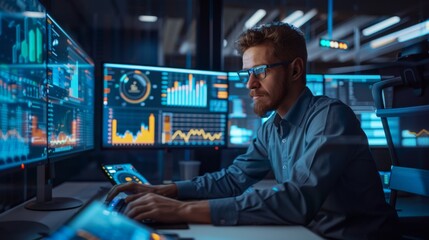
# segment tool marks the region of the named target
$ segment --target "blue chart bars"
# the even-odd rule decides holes
[[[18,4],[16,1],[7,1],[0,5],[0,170],[19,167],[23,168],[27,164],[46,160],[47,144],[47,129],[45,91],[46,67],[45,52],[46,29],[45,24],[46,20],[44,7],[33,1],[23,1]]]
[[[162,104],[168,106],[180,106],[203,107],[207,107],[207,84],[205,79],[198,79],[192,74],[183,75],[183,74],[174,74],[163,73],[162,76]]]
[[[104,86],[103,111],[103,147],[185,147],[194,146],[199,147],[226,146],[226,134],[228,103],[228,80],[225,72],[146,66],[121,64],[105,63],[103,67]]]

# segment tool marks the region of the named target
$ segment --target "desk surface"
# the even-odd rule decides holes
[[[195,240],[211,240],[217,239],[228,240],[245,239],[250,240],[259,239],[323,239],[303,226],[237,226],[219,227],[211,225],[197,224],[190,224],[190,228],[185,230],[158,230],[162,233],[176,233],[182,238],[192,238]],[[19,220],[34,221],[44,224],[49,227],[51,232],[55,231],[59,228],[81,208],[77,208],[68,210],[54,211],[33,211],[25,208],[25,203],[16,207],[1,214],[0,221],[15,221]],[[81,200],[85,203],[95,195],[100,189],[100,187],[109,187],[112,185],[107,182],[68,182],[56,187],[53,191],[53,197],[72,197]]]
[[[28,202],[36,200],[32,199],[5,212],[0,215],[0,221],[35,221],[43,224],[49,227],[50,231],[53,232],[63,225],[69,218],[79,211],[80,207],[72,209],[56,211],[35,211],[26,209],[25,206]],[[111,187],[112,185],[107,182],[67,182],[53,189],[53,197],[71,197],[80,200],[85,203],[94,196],[100,189],[100,187]]]
[[[296,239],[301,239],[305,240],[310,239],[323,239],[304,227],[300,226],[221,226],[190,224],[190,229],[184,230],[160,230],[159,233],[176,233],[182,238],[192,238],[196,240],[236,240],[240,239],[253,240],[268,239],[273,240]]]

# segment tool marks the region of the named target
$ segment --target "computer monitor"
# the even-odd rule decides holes
[[[375,107],[371,91],[372,91],[372,85],[381,80],[381,75],[363,75],[359,74],[341,75],[328,74],[324,75],[325,83],[325,95],[331,97],[340,99],[341,101],[350,106],[360,120],[361,126],[368,138],[368,142],[370,146],[377,146],[384,147],[388,145],[380,118],[375,115]]]
[[[241,81],[236,72],[228,72],[229,86],[229,95],[228,132],[228,147],[231,148],[240,147],[244,147],[248,146],[256,134],[257,129],[258,129],[262,122],[260,117],[256,115],[253,111],[253,107],[251,103],[251,99],[249,95],[249,91],[246,87],[246,84]]]
[[[307,74],[306,77],[306,84],[308,88],[309,88],[313,95],[318,96],[324,95],[324,79],[322,74]]]
[[[429,135],[428,122],[426,118],[415,119],[404,117],[400,119],[398,118],[392,118],[388,119],[389,123],[392,127],[391,132],[393,141],[396,146],[404,148],[429,148]]]
[[[19,6],[13,1],[5,1],[11,6],[10,8],[0,5],[0,127],[0,172],[9,169],[20,169],[31,163],[38,163],[47,159],[47,122],[46,118],[47,114],[44,82],[46,77],[46,63],[44,51],[45,31],[45,10],[41,5],[37,4],[25,6]]]
[[[47,15],[46,23],[47,31],[47,118],[48,153],[47,154],[49,165],[44,166],[37,168],[37,193],[36,200],[28,203],[25,207],[32,210],[58,210],[69,209],[81,206],[82,202],[80,200],[71,198],[52,197],[52,182],[55,177],[54,170],[54,163],[61,160],[70,159],[78,153],[94,149],[94,64],[92,60],[85,52],[60,26],[51,16]]]
[[[5,0],[0,3],[0,175],[19,172],[31,166],[47,163],[47,112],[45,88],[46,70],[46,49],[45,45],[46,37],[46,10],[38,1],[25,1]],[[0,221],[0,231],[4,239],[30,239],[42,237],[37,233],[48,233],[49,229],[44,224],[28,221]],[[2,205],[8,205],[6,196],[11,196],[10,189],[2,186],[0,193],[2,197]],[[8,184],[0,181],[2,185]]]
[[[228,72],[229,85],[229,102],[228,125],[228,141],[227,146],[230,148],[246,148],[256,136],[257,129],[261,126],[264,121],[268,119],[267,117],[263,118],[256,115],[253,111],[252,101],[249,95],[249,89],[246,88],[246,84],[241,81],[236,72]],[[314,95],[323,95],[324,84],[323,75],[319,74],[306,74],[307,86]]]
[[[226,137],[228,102],[228,81],[226,72],[136,65],[104,63],[103,68],[104,85],[103,92],[103,127],[102,146],[108,148],[153,148],[159,147],[163,148],[215,147],[221,147],[226,145]]]
[[[48,132],[48,156],[51,161],[80,152],[94,149],[94,65],[93,61],[86,53],[61,27],[51,16],[47,15],[48,49],[47,73],[48,91],[48,116],[47,120]]]

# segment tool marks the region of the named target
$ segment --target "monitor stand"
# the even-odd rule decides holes
[[[14,240],[29,239],[40,239],[44,238],[49,235],[49,228],[45,225],[40,223],[29,221],[0,221],[0,231],[2,239],[10,239]]]
[[[52,198],[52,184],[51,182],[52,178],[46,177],[54,174],[46,174],[53,171],[53,165],[52,163],[49,170],[48,165],[41,165],[37,166],[37,187],[36,200],[30,202],[25,205],[25,209],[26,208],[30,210],[43,211],[49,211],[64,210],[76,208],[82,206],[83,202],[80,200],[72,198],[60,197]]]

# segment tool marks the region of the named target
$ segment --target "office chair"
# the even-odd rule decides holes
[[[429,197],[429,177],[429,157],[427,153],[429,152],[429,55],[425,54],[422,62],[418,61],[404,62],[399,65],[399,76],[386,79],[379,82],[373,85],[372,93],[376,109],[376,115],[381,118],[383,127],[386,137],[391,161],[390,184],[389,186],[391,190],[389,204],[393,207],[400,211],[397,206],[398,193],[403,195],[406,194],[422,199],[419,203],[426,205],[428,210],[425,215],[415,216],[409,216],[398,214],[400,217],[400,224],[404,239],[429,239]],[[426,161],[413,161],[413,158],[417,158],[425,155]]]

